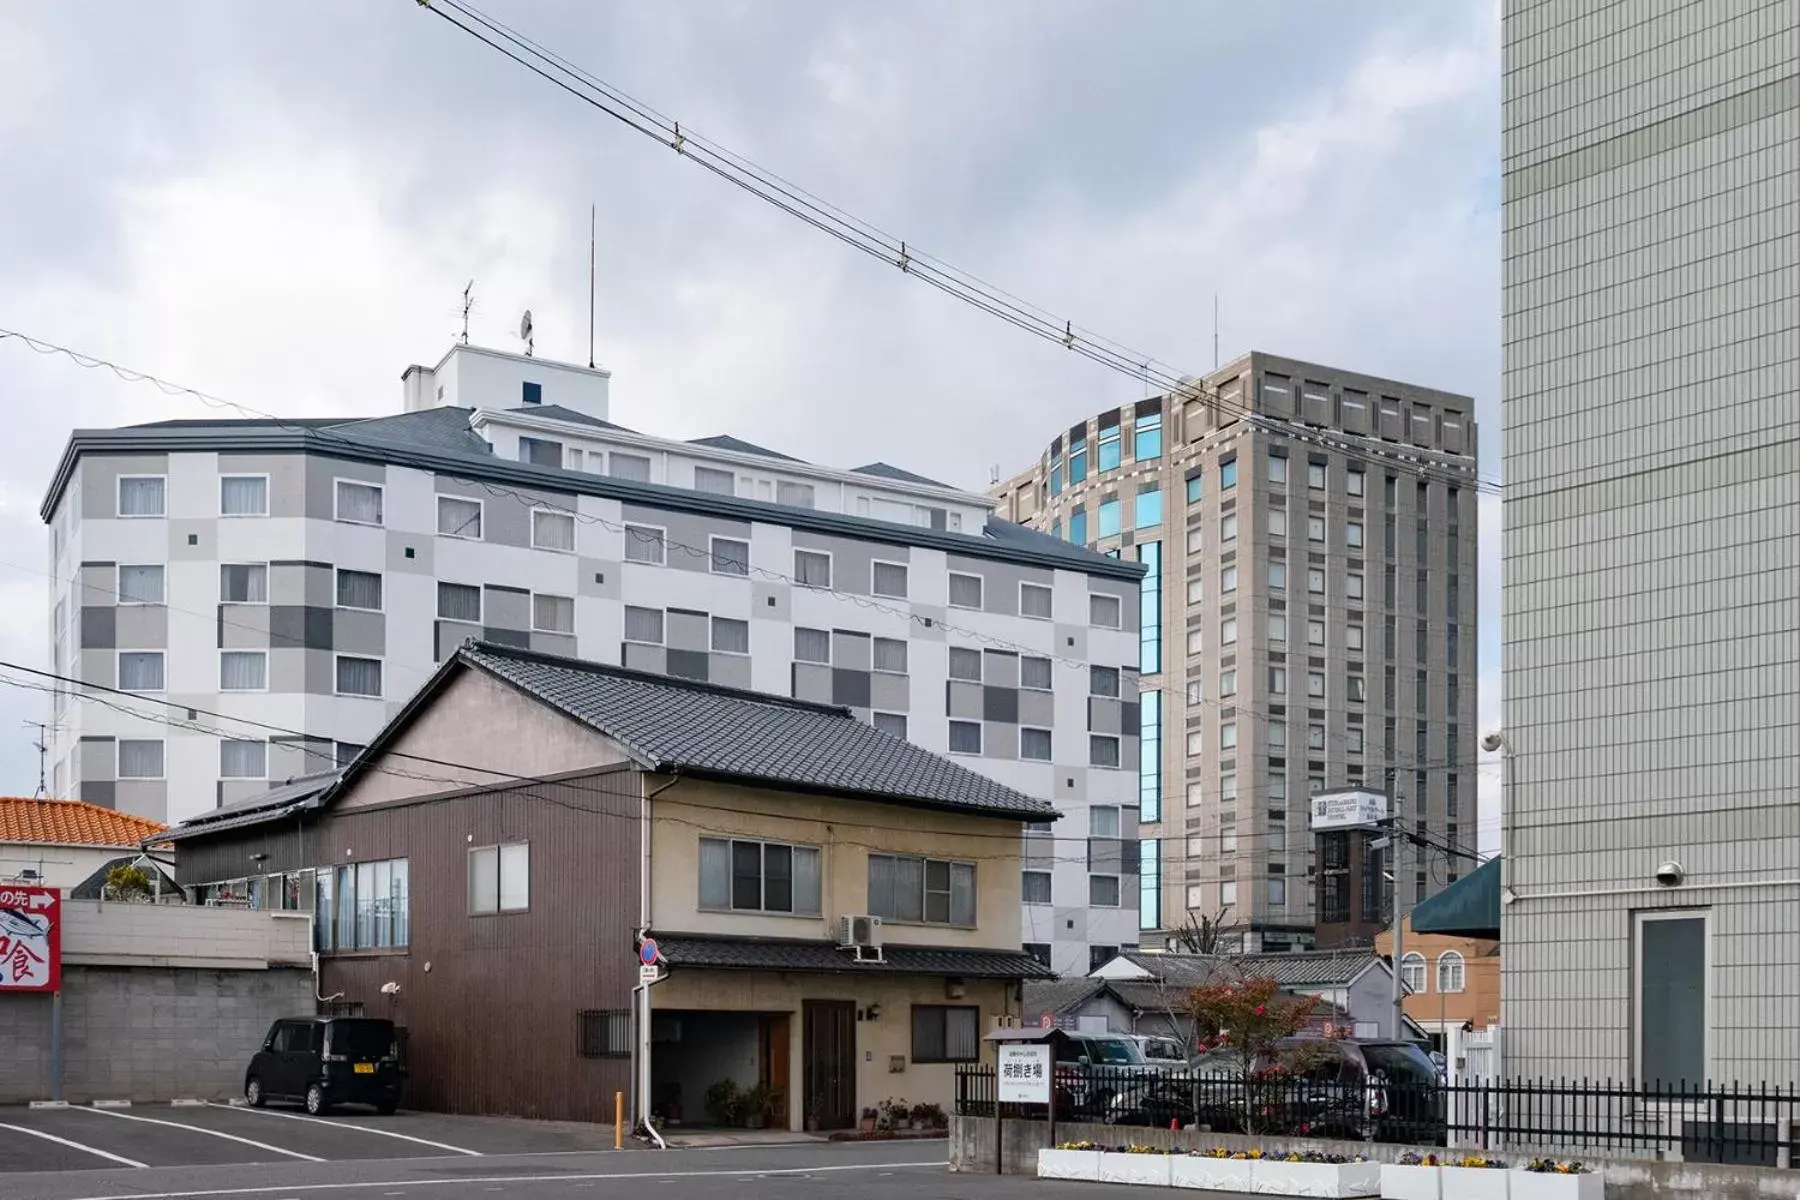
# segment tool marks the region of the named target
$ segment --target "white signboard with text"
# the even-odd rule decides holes
[[[1313,795],[1311,802],[1311,829],[1316,832],[1375,827],[1388,818],[1388,799],[1383,793],[1359,789],[1342,789]]]
[[[998,1047],[997,1100],[1002,1103],[1045,1104],[1050,1103],[1052,1048],[1047,1043],[1030,1044],[1003,1044]]]

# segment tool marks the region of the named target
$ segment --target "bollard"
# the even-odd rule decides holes
[[[622,1149],[623,1097],[623,1092],[615,1092],[615,1125],[614,1150]]]

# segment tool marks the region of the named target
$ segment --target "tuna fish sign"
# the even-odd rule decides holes
[[[60,893],[52,888],[6,884],[0,884],[0,994],[26,992],[54,992],[59,989],[61,964]]]

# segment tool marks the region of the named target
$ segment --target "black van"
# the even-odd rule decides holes
[[[383,1019],[337,1017],[283,1019],[275,1022],[246,1071],[244,1093],[248,1105],[261,1108],[269,1099],[302,1100],[308,1113],[320,1114],[341,1103],[368,1104],[384,1115],[393,1113],[399,1105],[402,1075],[398,1032],[391,1021]]]

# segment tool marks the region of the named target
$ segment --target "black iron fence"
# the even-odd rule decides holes
[[[1349,1073],[1324,1079],[1275,1072],[1243,1077],[1138,1067],[1058,1067],[1054,1072],[1055,1121],[1119,1126],[1121,1144],[1131,1141],[1127,1129],[1152,1127],[1280,1137],[1312,1137],[1506,1153],[1522,1151],[1566,1157],[1632,1157],[1677,1152],[1685,1161],[1800,1168],[1800,1086],[1654,1085],[1583,1080],[1494,1080],[1457,1083],[1358,1078]],[[956,1074],[955,1112],[966,1117],[995,1115],[995,1072],[991,1066],[962,1066]],[[1006,1118],[1044,1120],[1052,1114],[1046,1105],[1007,1104]]]

